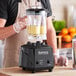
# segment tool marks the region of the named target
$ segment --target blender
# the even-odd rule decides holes
[[[28,40],[31,41],[29,40],[34,41],[36,41],[34,42],[39,41],[46,40],[46,13],[44,9],[40,8],[41,9],[28,9],[26,10],[27,20],[27,25],[28,23],[26,30],[27,28],[27,30],[29,34]]]
[[[46,39],[46,17],[47,15],[45,9],[40,7],[33,7],[31,8],[30,8],[26,10],[27,20],[27,28],[26,28],[28,32],[29,36],[28,35],[28,40],[27,44],[22,45],[20,51],[19,62],[19,66],[24,70],[28,70],[33,72],[33,73],[37,71],[48,69],[50,73],[53,69],[54,67],[54,60],[53,51],[52,47],[48,46],[45,42],[42,41],[45,39]]]

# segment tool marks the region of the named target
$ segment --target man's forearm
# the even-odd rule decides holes
[[[0,40],[2,40],[11,36],[17,33],[14,31],[12,24],[11,26],[7,27],[0,27]]]
[[[56,34],[55,30],[52,23],[51,17],[48,17],[47,20],[47,41],[48,45],[52,47],[53,49],[54,54],[55,53],[57,49],[57,45]]]
[[[56,48],[57,50],[57,45],[56,36],[54,31],[48,30],[47,33],[47,41],[48,45],[52,47],[55,54]]]

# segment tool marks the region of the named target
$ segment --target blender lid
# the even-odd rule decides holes
[[[40,15],[41,12],[46,12],[45,9],[41,8],[40,9],[36,8],[35,9],[33,8],[31,9],[27,9],[26,12],[27,15]]]
[[[31,8],[26,10],[27,11],[38,11],[36,12],[41,11],[45,11],[45,9],[41,8],[40,9],[36,8]]]

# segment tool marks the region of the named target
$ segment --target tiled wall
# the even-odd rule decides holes
[[[66,9],[65,8],[69,5],[76,5],[76,0],[50,0],[53,13],[54,16],[55,14],[55,19],[59,20],[64,19],[66,19]]]

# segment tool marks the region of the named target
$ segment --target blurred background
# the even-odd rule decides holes
[[[76,13],[76,0],[50,0],[52,11],[53,14],[52,14],[52,17],[53,17],[53,23],[55,28],[55,27],[56,33],[58,31],[61,32],[62,29],[66,27],[69,28],[70,26],[73,26],[76,27],[76,14],[75,13]],[[3,66],[3,52],[5,51],[3,49],[4,49],[4,44],[3,41],[0,40],[0,68]],[[56,26],[56,27],[55,26]],[[60,26],[61,26],[61,27]],[[60,27],[60,28],[59,27]],[[64,31],[65,31],[65,30]]]

